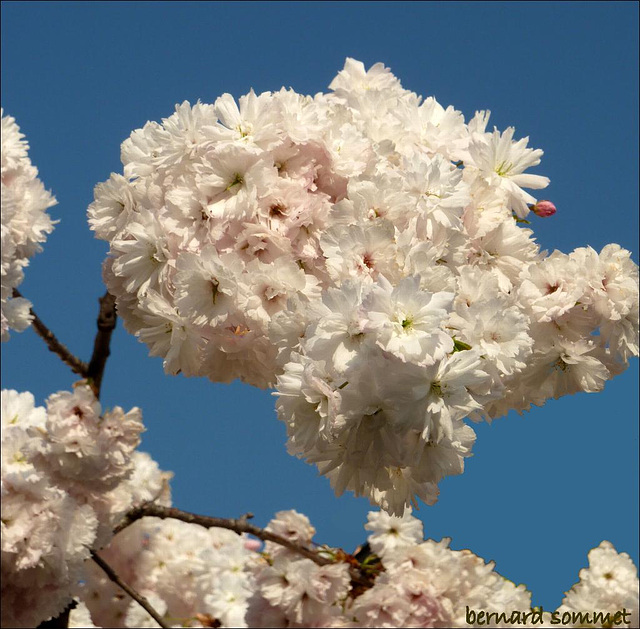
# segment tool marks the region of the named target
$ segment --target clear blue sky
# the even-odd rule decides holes
[[[107,245],[92,238],[84,216],[95,184],[120,171],[119,145],[135,128],[170,115],[182,100],[213,102],[217,96],[292,87],[302,93],[323,92],[349,55],[370,65],[380,60],[391,67],[406,88],[455,106],[469,118],[476,109],[492,109],[491,123],[503,129],[510,125],[546,153],[537,172],[552,178],[544,196],[557,203],[557,216],[534,224],[542,248],[568,250],[589,244],[598,250],[613,241],[638,254],[638,4],[633,2],[396,3],[110,3],[2,2],[2,105],[27,135],[42,180],[60,202],[51,212],[60,221],[41,254],[33,259],[21,288],[40,316],[76,354],[87,360],[92,348],[98,297],[104,293],[99,274]],[[501,574],[532,589],[534,604],[554,609],[586,563],[586,552],[605,538],[638,561],[638,360],[627,372],[607,384],[604,393],[566,397],[520,417],[516,415],[477,428],[478,439],[464,475],[444,480],[438,505],[420,509],[428,537],[452,536],[454,549],[467,548],[496,563]],[[261,526],[278,510],[294,508],[308,515],[318,530],[317,540],[352,550],[363,538],[368,502],[347,495],[335,498],[327,480],[316,475],[315,468],[286,455],[284,427],[276,419],[271,393],[240,385],[213,385],[207,381],[164,376],[161,363],[119,325],[103,385],[103,404],[142,407],[147,429],[142,446],[166,469],[174,471],[174,503],[181,508],[218,516],[236,516],[251,510]],[[39,404],[54,391],[70,389],[74,377],[29,329],[2,346],[3,388],[33,391]]]

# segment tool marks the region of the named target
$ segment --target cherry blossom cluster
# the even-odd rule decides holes
[[[242,627],[253,586],[252,569],[261,562],[261,556],[254,551],[261,546],[260,542],[221,528],[206,529],[196,524],[147,517],[136,522],[117,535],[101,555],[122,579],[147,598],[157,612],[172,626],[211,626]],[[157,623],[138,603],[127,596],[94,564],[87,564],[83,583],[78,591],[78,598],[88,608],[93,624],[102,627],[156,627]],[[220,624],[206,625],[216,619]]]
[[[217,529],[206,530],[198,525],[146,518],[136,523],[117,536],[102,554],[123,579],[145,595],[170,626],[275,627],[367,627],[464,626],[465,605],[476,605],[488,610],[530,610],[530,595],[523,586],[517,586],[494,572],[493,566],[467,551],[453,551],[448,546],[449,540],[423,542],[422,523],[408,514],[401,518],[371,512],[366,528],[372,531],[368,542],[371,552],[363,564],[369,563],[375,580],[371,588],[359,588],[351,582],[348,563],[340,560],[335,549],[326,549],[326,557],[338,557],[336,562],[321,566],[289,549],[268,542],[259,555],[249,541],[234,533]],[[93,624],[106,627],[153,627],[158,625],[138,604],[129,600],[95,567],[88,567],[79,600],[86,606]],[[293,511],[282,511],[270,522],[267,529],[310,549],[315,530],[306,516]]]
[[[2,390],[2,545],[2,627],[31,627],[61,612],[70,600],[91,550],[106,545],[111,538],[113,527],[133,504],[163,497],[168,490],[168,476],[160,472],[156,463],[146,454],[136,451],[143,428],[140,411],[136,407],[126,414],[119,406],[102,414],[100,405],[87,384],[81,383],[71,392],[59,392],[48,397],[46,408],[35,406],[33,394]]]
[[[530,592],[496,573],[494,563],[487,563],[468,550],[452,551],[449,539],[424,541],[422,523],[407,510],[400,518],[382,511],[370,513],[365,527],[370,533],[366,545],[353,554],[313,543],[315,530],[307,517],[293,510],[278,512],[266,530],[323,559],[319,563],[292,549],[268,541],[262,549],[260,542],[227,530],[150,517],[136,521],[113,537],[112,531],[130,508],[150,500],[166,506],[171,505],[167,474],[147,455],[136,450],[142,425],[138,408],[125,413],[118,407],[104,414],[89,387],[82,381],[71,391],[50,395],[46,408],[36,407],[32,394],[2,391],[2,626],[31,627],[61,612],[73,598],[79,605],[71,613],[69,627],[153,627],[158,625],[138,602],[127,597],[88,557],[96,549],[117,575],[147,599],[170,627],[469,627],[468,609],[477,610],[503,618],[494,626],[523,626],[525,615],[532,616]],[[580,572],[580,581],[566,596],[556,616],[583,619],[585,613],[627,613],[622,626],[638,625],[638,572],[627,554],[618,554],[608,541],[589,552],[590,567]],[[554,626],[552,614],[545,612],[545,624],[532,623],[524,626]],[[563,626],[584,626],[582,619]]]
[[[570,254],[541,252],[525,219],[531,210],[542,218],[554,214],[555,206],[524,191],[546,187],[548,178],[524,172],[539,163],[542,151],[528,147],[528,138],[514,140],[514,129],[487,131],[489,112],[479,111],[467,124],[460,112],[409,91],[380,63],[366,71],[362,63],[349,58],[327,93],[304,97],[291,90],[244,95],[237,102],[226,93],[212,105],[182,103],[163,123],[149,122],[121,145],[124,172],[97,186],[88,219],[97,236],[111,244],[103,275],[126,327],[164,360],[165,371],[227,382],[237,378],[260,387],[277,386],[279,418],[287,424],[289,452],[317,465],[339,494],[347,489],[398,515],[417,497],[432,505],[443,476],[461,473],[476,436],[463,419],[488,420],[577,391],[596,392],[638,352],[638,270],[628,251],[609,244],[600,253],[583,247]]]
[[[572,613],[590,611],[592,624],[587,618],[587,623],[597,626],[595,613],[611,614],[611,619],[622,610],[628,611],[629,615],[623,623],[613,622],[618,626],[640,627],[640,620],[638,602],[639,597],[637,568],[627,553],[617,553],[611,542],[604,541],[588,553],[589,567],[579,571],[579,581],[566,594],[562,604],[555,614],[561,618],[568,612]]]
[[[5,116],[2,109],[1,172],[2,224],[1,231],[2,252],[1,257],[1,341],[9,340],[9,330],[24,331],[31,323],[30,302],[22,297],[12,298],[12,291],[23,281],[24,269],[33,255],[41,250],[41,244],[52,230],[54,223],[46,212],[48,208],[56,204],[55,198],[46,190],[37,176],[38,172],[28,157],[28,144],[13,117]]]
[[[338,550],[321,547],[324,554],[337,560],[322,566],[285,548],[268,542],[260,554],[255,543],[234,533],[218,529],[206,530],[198,525],[147,518],[137,522],[116,537],[103,553],[129,583],[145,594],[170,627],[462,627],[485,625],[469,621],[468,610],[483,610],[485,614],[495,614],[496,622],[489,626],[554,626],[552,613],[539,611],[539,620],[532,623],[531,593],[498,574],[492,561],[488,563],[468,550],[456,551],[449,548],[450,539],[423,541],[422,523],[407,512],[400,518],[382,512],[370,512],[365,528],[370,532],[367,544],[349,563]],[[580,572],[580,582],[568,593],[556,614],[561,619],[566,612],[613,613],[626,610],[626,621],[617,626],[638,626],[638,578],[636,568],[626,553],[618,554],[607,541],[589,553],[590,567]],[[72,613],[69,627],[156,627],[156,623],[140,606],[124,597],[95,567],[89,567],[79,597],[80,606]],[[315,532],[307,517],[293,510],[279,512],[266,528],[306,548],[313,548],[312,539]],[[349,569],[354,561],[371,580],[367,587],[353,581]],[[586,626],[568,621],[562,626]]]
[[[540,610],[537,618],[532,616],[531,595],[523,585],[517,585],[495,572],[493,562],[486,563],[468,550],[456,551],[449,548],[450,539],[422,541],[422,523],[406,512],[402,518],[371,512],[366,527],[374,533],[368,538],[372,551],[382,559],[385,569],[376,580],[374,587],[355,600],[350,610],[358,609],[352,624],[346,626],[395,627],[533,626],[556,627],[555,617],[562,617],[566,611],[589,612],[592,619],[594,612],[614,614],[625,609],[628,613],[626,622],[617,625],[634,627],[638,622],[638,572],[628,554],[616,552],[612,545],[605,541],[589,553],[590,568],[580,571],[580,580],[567,595],[554,615]],[[476,623],[468,614],[469,609],[484,610],[484,619]],[[578,622],[562,622],[563,626],[588,626]],[[368,606],[358,610],[366,595]],[[489,614],[494,614],[493,621],[486,621]]]

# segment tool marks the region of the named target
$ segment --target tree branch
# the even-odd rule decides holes
[[[237,519],[229,519],[199,515],[183,511],[176,508],[163,506],[150,502],[146,502],[128,512],[114,530],[115,535],[136,521],[145,517],[155,517],[163,519],[174,519],[193,524],[197,524],[206,528],[222,528],[234,531],[239,534],[246,533],[265,541],[271,542],[284,547],[308,559],[321,566],[336,563],[341,559],[326,556],[320,551],[309,548],[274,533],[251,524],[247,520],[254,516],[249,513]],[[372,587],[374,578],[363,574],[358,567],[350,564],[350,578],[356,583],[365,587]]]
[[[116,584],[147,611],[159,625],[160,627],[168,628],[171,626],[166,624],[162,618],[150,604],[147,599],[122,580],[108,564],[93,550],[91,556],[94,562],[103,570],[110,580]]]
[[[85,375],[89,379],[89,383],[96,397],[99,398],[102,379],[107,360],[110,354],[110,341],[112,333],[116,326],[117,318],[115,303],[115,298],[107,291],[103,297],[99,299],[100,307],[97,323],[98,331],[95,339],[93,353]]]
[[[234,531],[239,534],[244,533],[250,534],[264,541],[269,541],[287,548],[309,559],[322,566],[334,563],[333,560],[320,554],[316,550],[308,548],[297,543],[249,523],[248,520],[253,514],[247,514],[237,519],[228,519],[194,514],[171,507],[167,507],[147,502],[129,511],[114,530],[114,535],[136,521],[144,517],[155,517],[163,519],[174,519],[193,524],[197,524],[206,528],[222,528]]]
[[[30,312],[33,318],[33,326],[37,333],[45,342],[50,350],[59,356],[63,362],[69,366],[73,372],[83,377],[87,377],[88,367],[87,363],[79,359],[68,350],[66,346],[59,342],[53,333],[39,318],[31,307]],[[22,294],[14,287],[13,292],[13,298],[23,298]]]

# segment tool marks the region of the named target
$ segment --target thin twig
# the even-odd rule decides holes
[[[63,362],[69,366],[73,372],[83,377],[87,377],[89,365],[78,358],[69,351],[67,347],[60,342],[53,333],[41,320],[31,307],[30,312],[33,318],[33,326],[37,333],[45,342],[50,350],[59,356]],[[22,294],[14,287],[13,292],[13,298],[23,298]]]
[[[87,376],[90,385],[96,397],[99,398],[102,379],[107,360],[110,354],[110,341],[112,333],[116,326],[117,319],[115,302],[115,298],[107,291],[104,296],[99,299],[100,307],[97,323],[98,331],[95,338],[93,353],[87,369]]]
[[[116,584],[148,612],[159,625],[164,628],[169,628],[169,627],[155,609],[151,605],[146,598],[139,593],[132,587],[123,581],[107,563],[93,550],[91,555],[94,562],[103,570],[110,580]]]
[[[271,542],[289,549],[321,566],[336,563],[336,559],[327,556],[320,551],[307,547],[264,529],[251,524],[247,520],[254,516],[249,513],[237,519],[230,519],[199,515],[183,511],[176,508],[163,506],[150,502],[146,502],[128,512],[123,519],[114,529],[114,535],[118,533],[139,519],[146,517],[157,517],[163,519],[174,519],[193,524],[197,524],[206,528],[222,528],[234,531],[239,534],[246,533],[265,541]],[[355,566],[350,566],[350,574],[352,581],[369,588],[373,585],[373,580],[359,571]]]

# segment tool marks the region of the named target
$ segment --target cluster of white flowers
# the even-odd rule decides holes
[[[530,610],[530,596],[523,586],[517,587],[493,571],[493,566],[467,551],[452,551],[447,542],[423,541],[422,523],[408,514],[401,518],[371,512],[366,528],[371,529],[369,562],[374,586],[362,588],[351,582],[348,562],[342,561],[322,566],[283,547],[269,542],[259,555],[246,539],[228,531],[213,529],[208,531],[197,525],[146,518],[120,533],[102,555],[121,577],[152,601],[156,609],[171,626],[273,627],[370,627],[465,626],[465,605],[475,605],[491,611]],[[136,603],[129,600],[94,566],[87,571],[79,599],[89,611],[92,624],[105,627],[153,627],[158,625]],[[310,549],[315,530],[305,516],[293,510],[277,513],[267,529]],[[327,556],[335,555],[336,551],[327,549]]]
[[[636,569],[626,553],[618,554],[607,541],[589,553],[590,568],[580,572],[580,583],[570,592],[554,615],[541,610],[532,622],[531,595],[522,584],[518,587],[495,571],[493,562],[486,562],[468,550],[456,551],[449,548],[450,539],[423,541],[422,523],[407,512],[400,518],[381,512],[370,512],[365,528],[371,531],[367,546],[348,562],[335,550],[326,548],[326,557],[333,556],[337,562],[321,566],[283,547],[268,542],[260,555],[254,542],[229,531],[214,529],[208,531],[197,525],[146,518],[120,533],[102,554],[124,579],[142,592],[171,627],[396,627],[557,626],[553,618],[561,618],[563,626],[607,626],[607,613],[627,612],[617,626],[638,626],[638,578]],[[70,627],[154,627],[158,625],[143,609],[120,593],[95,566],[88,570],[79,597],[80,607],[72,612]],[[278,513],[266,529],[311,549],[314,529],[306,517],[292,510]],[[368,587],[351,580],[350,567],[358,564],[371,581]],[[584,625],[586,609],[593,620],[594,612],[603,614],[595,623]],[[479,609],[496,622],[476,621]]]
[[[237,378],[260,387],[277,385],[279,418],[287,424],[290,452],[317,465],[338,493],[349,490],[398,515],[417,497],[431,505],[438,497],[437,483],[445,476],[462,472],[476,435],[463,419],[490,419],[578,391],[596,392],[638,352],[638,270],[627,251],[610,244],[599,253],[584,247],[569,254],[540,252],[530,229],[520,226],[530,210],[547,217],[556,210],[549,201],[538,201],[522,188],[544,188],[549,179],[523,171],[538,164],[543,151],[527,148],[528,139],[514,140],[514,129],[486,131],[490,112],[478,112],[467,124],[459,111],[407,91],[382,63],[366,71],[362,63],[349,59],[330,86],[332,93],[305,97],[291,90],[242,96],[238,103],[227,93],[212,105],[183,103],[161,124],[150,121],[122,144],[124,172],[97,186],[88,219],[97,236],[111,244],[103,275],[127,329],[148,345],[152,355],[163,356],[166,371],[227,382]]]
[[[526,614],[531,615],[531,595],[494,571],[494,563],[487,563],[469,551],[450,550],[449,540],[423,541],[422,523],[407,511],[399,518],[383,511],[370,513],[365,528],[371,532],[367,545],[353,556],[324,546],[319,554],[334,561],[322,566],[292,550],[269,541],[259,554],[261,543],[225,529],[211,529],[170,519],[142,518],[112,538],[112,530],[128,509],[151,499],[169,507],[169,474],[163,473],[149,456],[136,450],[142,428],[140,412],[136,407],[126,414],[118,407],[104,414],[89,387],[82,381],[70,392],[60,392],[49,397],[46,408],[35,406],[32,394],[2,391],[2,626],[29,627],[59,613],[74,598],[79,606],[71,612],[69,627],[157,627],[150,615],[112,583],[89,558],[90,551],[109,545],[99,553],[121,578],[144,596],[171,627],[459,627],[484,625],[469,621],[468,609],[496,615],[496,626],[522,626]],[[623,610],[622,626],[638,625],[638,581],[636,569],[627,554],[618,554],[607,541],[589,554],[590,568],[580,572],[580,580],[555,613],[560,618],[579,619],[564,626],[582,626],[587,612],[596,627]],[[266,529],[312,551],[315,531],[307,517],[294,511],[282,511],[269,524]],[[351,580],[355,567],[366,581]],[[551,614],[544,614],[545,626],[554,626]]]
[[[517,611],[530,612],[531,596],[523,585],[515,586],[512,582],[495,572],[493,562],[488,563],[468,550],[456,551],[449,548],[450,538],[437,542],[430,540],[423,541],[422,523],[408,513],[401,517],[390,516],[383,512],[371,512],[365,527],[373,532],[369,539],[370,548],[382,561],[384,570],[376,580],[373,587],[347,607],[344,614],[354,621],[348,626],[385,627],[468,626],[465,613],[467,607],[484,609],[490,612]]]
[[[360,608],[361,600],[367,595],[370,606],[366,611],[355,614],[356,623],[348,626],[410,627],[523,626],[552,627],[556,626],[589,627],[611,626],[610,621],[617,613],[616,626],[635,627],[638,623],[638,601],[639,585],[637,568],[626,553],[617,553],[611,544],[605,541],[589,553],[590,568],[580,571],[580,581],[566,596],[561,606],[553,613],[539,609],[535,617],[532,613],[530,593],[521,585],[517,586],[494,571],[494,562],[486,563],[468,550],[454,551],[449,548],[450,539],[422,541],[422,523],[407,513],[401,518],[379,513],[369,513],[369,523],[364,527],[374,532],[369,541],[372,551],[382,558],[385,569],[368,592],[354,601],[351,610]],[[477,618],[480,610],[485,616]]]
[[[583,613],[583,618],[580,627],[595,627],[605,623],[596,614],[610,614],[609,618],[613,618],[623,610],[628,611],[628,617],[622,619],[622,623],[614,621],[613,625],[635,627],[640,626],[638,599],[638,571],[627,553],[617,553],[611,542],[603,541],[600,546],[590,551],[588,556],[589,567],[580,571],[579,581],[566,595],[561,606],[556,612],[562,618],[568,611],[573,619],[575,613]],[[585,610],[589,614],[589,618],[584,617]]]
[[[30,302],[23,298],[12,298],[12,292],[23,280],[23,268],[27,266],[31,257],[42,249],[40,245],[53,229],[53,223],[45,210],[56,204],[54,197],[44,189],[42,182],[37,178],[38,172],[31,162],[27,154],[29,147],[13,117],[5,116],[1,109],[2,122],[1,157],[1,201],[2,205],[1,248],[1,341],[9,340],[9,330],[24,331],[31,323]]]
[[[101,407],[88,385],[81,383],[71,392],[60,392],[48,397],[47,408],[36,407],[32,393],[2,390],[1,548],[2,556],[2,627],[29,627],[61,612],[70,600],[90,551],[106,544],[111,539],[113,526],[133,504],[162,497],[168,490],[168,476],[160,472],[155,462],[146,454],[136,451],[143,428],[140,410],[135,408],[125,414],[119,406],[101,415]]]
[[[269,566],[257,573],[256,590],[250,601],[247,622],[249,627],[443,627],[468,626],[465,619],[466,606],[476,605],[491,611],[517,610],[530,611],[530,595],[523,586],[516,586],[496,573],[492,563],[487,563],[469,551],[453,551],[448,546],[450,539],[439,542],[423,541],[422,523],[407,512],[402,518],[390,516],[384,512],[370,512],[366,528],[373,532],[367,541],[372,552],[361,558],[361,563],[375,579],[372,587],[364,589],[351,581],[348,570],[349,562],[320,567],[307,559],[296,557],[287,549],[269,557]],[[303,526],[309,522],[304,516],[289,511],[288,528],[296,531],[296,520]]]
[[[224,627],[242,627],[252,586],[251,566],[260,561],[260,555],[253,551],[261,544],[226,529],[209,529],[175,520],[161,520],[157,518],[143,518],[119,533],[101,555],[122,579],[148,599],[158,613],[174,626],[221,626],[202,624],[215,619]],[[157,623],[139,604],[123,594],[119,587],[113,584],[95,564],[87,564],[83,583],[77,595],[88,609],[93,623],[102,627],[156,627]]]
[[[252,595],[248,602],[246,621],[248,627],[314,627],[331,626],[336,622],[340,623],[342,606],[351,590],[351,581],[348,562],[340,562],[321,566],[284,547],[267,542],[263,562],[254,571],[254,586]],[[312,540],[315,530],[306,516],[295,511],[279,511],[266,528],[305,548],[312,548]]]

